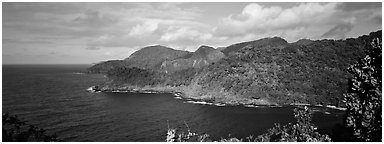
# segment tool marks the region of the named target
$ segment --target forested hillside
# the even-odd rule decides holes
[[[151,46],[143,48],[135,52],[127,58],[125,60],[128,64],[129,62],[130,67],[135,67],[145,69],[151,69],[153,68],[160,63],[167,60],[173,60],[177,58],[185,55],[191,52],[186,51],[178,50],[177,50],[167,47],[158,45],[154,45],[156,46]]]
[[[370,34],[356,38],[351,38],[344,40],[300,40],[294,43],[288,43],[283,39],[276,37],[263,39],[231,45],[221,50],[225,55],[217,54],[217,50],[208,47],[202,54],[200,49],[193,53],[187,53],[179,57],[172,60],[166,61],[162,64],[167,65],[170,61],[172,65],[183,60],[196,58],[195,55],[204,56],[207,51],[216,51],[216,60],[206,66],[196,67],[187,67],[175,69],[170,73],[156,69],[144,69],[128,67],[119,64],[108,72],[108,77],[117,82],[131,85],[144,86],[169,86],[178,87],[183,86],[184,90],[184,94],[190,97],[206,99],[223,102],[228,101],[237,101],[249,103],[276,104],[282,104],[301,103],[342,105],[342,94],[346,92],[349,75],[346,68],[365,55],[364,46],[371,37],[381,37],[381,30]],[[189,63],[186,62],[180,65],[186,65]]]
[[[132,54],[127,58],[123,60],[112,60],[98,63],[88,69],[89,72],[96,73],[106,73],[113,68],[118,67],[125,67],[130,68],[134,67],[144,69],[153,69],[164,61],[168,60],[172,60],[181,57],[190,53],[191,52],[185,51],[177,50],[163,46],[157,45],[153,46],[151,46],[145,47],[137,51]]]
[[[263,46],[255,45],[251,43],[237,51],[221,61],[210,66],[197,78],[198,84],[211,89],[224,89],[225,92],[229,92],[234,95],[252,98],[263,98],[280,103],[298,103],[327,104],[331,103],[337,105],[346,89],[348,75],[346,68],[356,60],[364,55],[363,46],[364,42],[356,39],[350,39],[345,41],[323,40],[314,42],[308,45],[287,44],[277,45],[267,45]]]
[[[208,46],[201,46],[194,52],[179,58],[162,62],[161,66],[160,67],[161,71],[168,73],[168,72],[172,73],[173,72],[191,68],[201,68],[205,66],[209,65],[214,62],[216,62],[225,57],[225,55],[220,51]]]
[[[125,61],[121,60],[112,60],[108,61],[100,62],[96,64],[89,68],[88,69],[89,72],[94,73],[106,73],[110,70],[116,67],[126,67],[124,66],[128,65]]]

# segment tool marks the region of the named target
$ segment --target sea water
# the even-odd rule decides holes
[[[264,133],[276,123],[285,124],[295,122],[293,115],[294,106],[282,107],[259,107],[239,106],[209,105],[202,102],[190,102],[172,94],[162,93],[94,93],[88,92],[87,88],[108,81],[102,74],[85,74],[86,68],[91,65],[3,65],[2,109],[3,113],[7,112],[41,128],[46,129],[48,134],[56,133],[59,139],[66,141],[155,141],[160,142],[165,140],[168,127],[186,130],[186,123],[192,132],[203,134],[207,133],[214,139],[225,138],[229,136],[244,138],[251,135],[256,136]],[[330,134],[334,125],[342,122],[342,111],[327,109],[317,108],[312,121],[319,127],[319,131]]]

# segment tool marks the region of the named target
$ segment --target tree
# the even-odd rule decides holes
[[[382,123],[382,85],[382,41],[381,36],[375,37],[370,43],[366,45],[367,52],[366,53],[367,55],[357,63],[349,67],[348,70],[354,77],[350,80],[348,91],[344,98],[346,105],[346,115],[345,120],[346,126],[354,131],[353,134],[357,140],[362,141],[381,141]]]
[[[267,133],[264,134],[257,137],[254,141],[263,142],[329,142],[332,140],[331,139],[328,135],[324,135],[317,132],[317,127],[311,122],[312,120],[312,111],[308,108],[305,106],[303,110],[295,109],[294,110],[294,115],[296,119],[296,124],[290,124],[282,126],[280,124],[276,124],[273,128],[269,129]]]

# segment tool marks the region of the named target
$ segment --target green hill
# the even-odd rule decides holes
[[[236,52],[244,47],[249,46],[247,45],[252,45],[254,47],[259,47],[274,46],[279,46],[288,44],[287,41],[281,38],[277,37],[272,37],[274,38],[265,38],[253,41],[248,42],[244,42],[231,45],[222,50],[223,53],[228,56],[229,55]]]
[[[201,68],[205,66],[207,66],[214,62],[216,62],[225,57],[225,56],[222,52],[211,47],[206,46],[202,46],[194,52],[179,58],[162,62],[161,66],[160,67],[161,70],[167,73],[169,72],[173,72],[191,68]]]
[[[106,73],[110,70],[116,67],[123,67],[128,65],[125,61],[121,60],[109,60],[111,61],[106,61],[100,62],[96,64],[89,68],[88,67],[88,72],[93,73]]]
[[[186,51],[176,50],[168,47],[158,45],[152,46],[145,47],[135,52],[123,61],[125,61],[129,63],[130,67],[135,67],[145,69],[151,69],[153,68],[160,63],[167,60],[172,60],[190,53],[191,52]]]
[[[113,68],[118,67],[130,67],[130,68],[134,67],[144,69],[155,69],[156,66],[167,60],[173,60],[173,59],[181,57],[190,53],[190,52],[185,51],[177,50],[163,46],[157,45],[153,46],[151,46],[145,47],[137,51],[132,54],[127,58],[123,60],[112,60],[98,63],[88,69],[89,72],[94,73],[106,73]]]
[[[217,102],[253,104],[285,104],[298,103],[342,105],[342,101],[343,95],[346,91],[349,74],[346,70],[348,66],[352,64],[365,55],[364,46],[371,37],[381,37],[381,30],[364,36],[342,40],[318,40],[316,41],[304,40],[293,43],[288,43],[283,39],[276,37],[263,39],[235,44],[221,50],[226,56],[205,66],[199,67],[188,67],[175,70],[172,74],[161,71],[137,68],[113,68],[108,72],[108,76],[112,79],[128,85],[167,87],[172,86],[173,88],[183,92],[185,96],[189,97]],[[207,47],[192,53],[188,53],[180,57],[169,61],[177,63],[179,59],[188,59],[201,58],[215,49]]]

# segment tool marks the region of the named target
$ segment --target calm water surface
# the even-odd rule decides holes
[[[177,99],[171,94],[148,94],[126,93],[90,93],[86,91],[88,87],[99,84],[107,80],[103,75],[87,74],[82,74],[89,65],[3,65],[3,84],[2,107],[3,111],[18,115],[22,119],[47,130],[50,133],[56,133],[61,140],[68,141],[164,141],[168,125],[174,128],[185,129],[184,120],[189,126],[192,132],[209,133],[212,138],[216,139],[230,135],[242,138],[252,135],[258,135],[263,133],[275,123],[285,124],[296,121],[293,117],[293,107],[273,108],[264,107],[254,108],[239,106],[229,106],[221,107],[186,103],[182,100]],[[318,126],[320,131],[330,133],[333,126],[341,121],[342,112],[328,109],[318,109],[323,112],[316,112],[312,121]],[[331,114],[323,114],[324,110]]]

